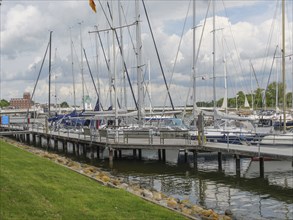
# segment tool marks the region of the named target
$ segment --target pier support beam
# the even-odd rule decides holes
[[[90,145],[90,147],[91,157],[90,155],[92,162],[94,159],[94,146],[92,145]]]
[[[47,137],[46,150],[49,151],[50,149],[50,137]]]
[[[119,153],[119,157],[121,160],[122,156],[122,150],[119,149],[118,151]]]
[[[37,147],[36,136],[35,134],[32,134],[32,142],[34,143],[32,143],[34,147]]]
[[[239,177],[240,177],[240,159],[239,155],[235,155],[236,161],[236,176]]]
[[[162,159],[161,153],[161,149],[158,149],[158,158],[160,162]]]
[[[186,149],[184,152],[184,162],[187,163],[188,161],[188,151]]]
[[[38,137],[38,145],[41,149],[42,147],[42,138],[40,134]]]
[[[58,151],[58,139],[54,138],[54,151]]]
[[[30,133],[26,134],[26,143],[29,144],[30,144],[30,134],[28,134]]]
[[[100,157],[100,147],[98,146],[96,146],[97,158],[98,160]]]
[[[262,157],[259,158],[259,163],[260,177],[263,178],[264,178],[264,158]]]
[[[118,154],[117,150],[114,150],[114,158],[117,159],[118,158]]]
[[[136,159],[137,156],[136,149],[133,149],[133,157]]]
[[[222,153],[220,152],[218,152],[218,169],[221,173],[222,169]]]
[[[110,168],[113,168],[113,149],[110,148],[109,151],[109,164]]]
[[[80,144],[78,142],[76,145],[76,156],[79,157],[80,155]]]
[[[82,148],[83,152],[83,157],[86,158],[87,154],[87,149],[85,148],[87,148],[86,144],[83,144]]]
[[[165,163],[166,159],[166,150],[164,149],[162,149],[162,159]]]
[[[76,142],[72,142],[72,153],[75,157],[76,155]]]
[[[197,154],[197,151],[193,151],[193,161],[195,170],[199,169],[198,168]]]
[[[138,149],[138,157],[140,161],[142,158],[142,150],[140,149]]]

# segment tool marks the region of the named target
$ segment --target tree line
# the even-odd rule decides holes
[[[254,109],[274,108],[277,106],[280,108],[283,106],[283,100],[284,88],[283,83],[278,83],[274,82],[270,84],[269,84],[267,88],[267,89],[258,88],[251,94],[246,94],[242,91],[238,91],[235,97],[230,98],[229,97],[227,101],[228,105],[228,108],[236,108],[241,109],[245,108],[245,95],[249,104],[250,109],[253,105]],[[286,106],[289,107],[293,107],[292,104],[292,92],[288,92],[286,95]],[[197,106],[202,107],[213,107],[213,101],[209,102],[197,102]],[[221,107],[223,103],[224,98],[220,98],[222,99],[217,100],[216,105],[217,107]],[[278,102],[278,103],[276,106],[276,102]]]

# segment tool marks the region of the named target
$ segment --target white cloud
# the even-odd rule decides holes
[[[49,40],[49,30],[53,30],[53,37],[52,52],[53,64],[52,71],[58,71],[58,95],[62,101],[68,99],[69,103],[73,104],[69,27],[72,27],[72,37],[74,44],[74,72],[76,76],[76,92],[80,104],[82,89],[81,85],[79,59],[80,53],[80,31],[78,23],[83,21],[82,26],[83,42],[95,79],[95,39],[93,35],[89,35],[87,31],[94,30],[94,25],[99,25],[99,29],[106,28],[106,23],[97,1],[98,14],[93,13],[89,7],[87,1],[13,1],[13,3],[7,1],[2,3],[1,14],[2,18],[1,33],[1,55],[2,59],[1,72],[1,94],[2,98],[21,97],[25,90],[32,90]],[[258,76],[265,82],[267,78],[271,60],[267,59],[267,70],[263,64],[265,59],[273,54],[276,44],[280,44],[280,20],[276,25],[270,48],[270,53],[266,54],[267,43],[269,38],[273,12],[271,6],[266,7],[264,14],[255,11],[255,6],[264,5],[265,1],[225,1],[226,10],[231,17],[227,18],[222,5],[217,4],[216,27],[225,29],[216,32],[216,58],[217,82],[218,88],[217,99],[223,95],[222,87],[224,70],[223,61],[223,50],[225,53],[230,85],[230,95],[234,94],[239,90],[250,91],[249,83],[250,69],[249,60],[251,59]],[[189,1],[145,1],[167,81],[170,82],[184,21],[188,8]],[[192,45],[191,15],[192,9],[189,9],[189,14],[172,80],[171,93],[175,104],[184,104],[187,98],[187,93],[191,85]],[[201,76],[208,78],[212,77],[212,20],[210,11],[207,21],[197,64],[196,69],[198,76],[198,99],[209,99],[213,96],[211,90],[212,80],[200,80]],[[145,17],[142,15],[143,64],[147,64],[147,59],[151,60],[151,73],[153,100],[155,105],[160,105],[164,102],[166,90],[157,57]],[[134,68],[136,64],[135,57],[132,47],[131,40],[135,43],[135,27],[130,27],[129,31],[133,34],[132,39],[128,36],[128,29],[123,29],[125,44],[125,58],[135,92],[136,90],[136,72]],[[101,78],[101,94],[103,101],[109,103],[108,75],[102,52],[99,50],[99,74]],[[47,56],[36,94],[42,103],[47,101],[47,87],[48,58]],[[203,24],[204,18],[207,8],[207,1],[197,1],[197,23]],[[134,22],[133,1],[122,1],[128,24]],[[106,56],[108,56],[108,44],[111,48],[112,40],[112,34],[107,35],[104,31],[101,35]],[[93,99],[95,94],[86,64],[84,62],[84,71],[89,92]],[[292,53],[292,35],[287,38],[288,53]],[[292,17],[288,17],[287,33],[292,33]],[[119,53],[117,49],[116,59],[118,75],[121,68]],[[197,45],[200,40],[202,27],[196,29]],[[128,91],[129,103],[133,103],[130,91]],[[225,44],[225,51],[222,47],[222,36],[224,36]],[[115,27],[119,16],[115,13]],[[288,89],[292,88],[290,77]],[[55,58],[55,48],[57,48],[57,58]],[[253,14],[247,14],[250,8]],[[292,64],[288,64],[288,70]],[[144,71],[148,71],[144,65]]]

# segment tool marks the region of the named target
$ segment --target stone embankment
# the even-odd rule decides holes
[[[197,205],[192,204],[189,200],[180,200],[176,198],[170,197],[160,192],[153,190],[142,188],[138,185],[130,182],[126,183],[122,178],[118,178],[114,176],[107,172],[103,171],[97,167],[75,161],[63,156],[52,152],[48,152],[41,149],[32,147],[13,141],[9,139],[4,140],[15,146],[55,162],[72,170],[93,179],[98,182],[106,186],[122,189],[127,191],[142,198],[151,202],[165,207],[169,209],[182,214],[191,219],[203,219],[224,220],[228,220],[233,219],[232,214],[230,210],[226,210],[224,214],[219,214],[211,209],[205,209]]]

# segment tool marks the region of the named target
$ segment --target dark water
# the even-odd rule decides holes
[[[265,178],[259,178],[259,162],[246,158],[241,158],[241,172],[240,176],[236,176],[236,163],[234,157],[227,155],[223,155],[222,170],[218,170],[217,154],[199,154],[198,157],[197,169],[195,167],[192,155],[189,155],[187,164],[177,151],[166,151],[166,162],[158,161],[158,156],[156,151],[142,150],[142,160],[134,159],[132,155],[132,151],[123,151],[121,159],[114,159],[113,164],[110,165],[106,149],[103,155],[103,159],[96,159],[97,152],[94,152],[95,159],[85,161],[110,172],[114,175],[123,178],[126,182],[130,182],[138,184],[145,188],[151,189],[155,189],[175,198],[190,200],[193,204],[197,204],[206,208],[210,208],[221,214],[227,209],[231,210],[237,219],[293,219],[293,173],[292,162],[280,161],[265,161]],[[68,146],[70,151],[72,151],[72,146]],[[87,157],[91,157],[89,151]]]
[[[144,160],[133,160],[131,157],[132,152],[129,152],[129,158],[115,159],[111,168],[107,159],[98,161],[97,165],[102,167],[115,175],[123,178],[128,181],[134,182],[146,188],[152,188],[179,199],[189,199],[193,204],[198,204],[204,207],[213,209],[219,213],[223,213],[227,209],[231,209],[237,219],[293,219],[293,172],[291,162],[271,161],[265,161],[265,178],[259,178],[259,163],[256,161],[251,162],[251,158],[241,158],[241,173],[240,177],[236,177],[235,162],[234,157],[223,157],[222,171],[218,171],[218,166],[217,155],[207,154],[198,156],[198,168],[195,170],[191,154],[188,163],[178,163],[178,151],[166,151],[167,161],[166,163],[152,159],[157,159],[157,154],[153,151],[143,151]]]

